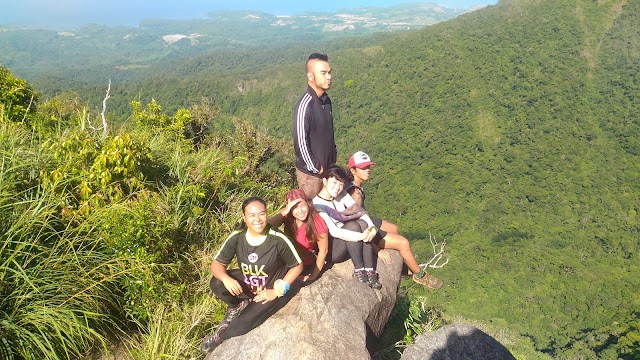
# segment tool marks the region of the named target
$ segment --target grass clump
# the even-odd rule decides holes
[[[78,357],[95,343],[105,344],[106,337],[113,331],[122,327],[122,318],[118,311],[122,307],[118,280],[126,276],[138,266],[132,259],[115,258],[108,252],[94,228],[89,225],[90,221],[74,227],[65,227],[58,214],[58,198],[36,188],[16,196],[13,204],[2,204],[3,224],[0,234],[0,330],[2,352],[8,359],[65,359]]]

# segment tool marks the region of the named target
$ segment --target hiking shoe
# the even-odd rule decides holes
[[[429,289],[435,290],[441,288],[443,285],[443,281],[425,272],[425,274],[421,277],[417,277],[418,274],[414,274],[413,277],[413,281],[428,288]]]
[[[378,290],[382,288],[382,284],[379,281],[379,275],[377,272],[373,271],[367,271],[367,275],[369,284],[370,287]]]
[[[221,324],[212,335],[210,335],[203,339],[200,350],[205,357],[207,355],[220,345],[224,341],[220,337],[219,333],[229,325],[227,324]]]
[[[229,325],[234,319],[238,317],[243,310],[247,307],[249,303],[249,299],[244,299],[235,307],[228,307],[227,311],[224,317],[221,322],[220,321],[219,327],[223,325]]]
[[[358,271],[354,271],[353,277],[360,282],[365,284],[369,286],[369,280],[367,274],[365,270],[356,270]]]

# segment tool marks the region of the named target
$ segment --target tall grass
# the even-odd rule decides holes
[[[199,349],[202,338],[210,333],[218,322],[224,315],[224,307],[222,302],[211,294],[209,287],[210,271],[210,263],[217,248],[219,238],[191,254],[183,254],[181,272],[188,270],[194,273],[182,279],[193,279],[186,286],[187,292],[182,298],[160,304],[155,309],[150,315],[149,320],[138,324],[140,331],[124,341],[130,359],[137,360],[166,359],[200,359],[201,355]]]
[[[395,306],[379,343],[378,348],[371,358],[377,360],[390,360],[399,359],[405,349],[413,344],[420,336],[434,331],[445,324],[441,313],[429,305],[428,299],[419,296],[415,297],[402,291],[397,298]]]
[[[223,315],[221,303],[211,295],[208,287],[210,262],[221,241],[231,232],[240,219],[240,203],[250,195],[264,196],[273,212],[280,207],[288,178],[270,168],[280,169],[280,156],[268,163],[278,147],[260,136],[249,148],[242,140],[224,138],[201,144],[197,151],[165,137],[148,133],[138,134],[150,147],[154,160],[153,176],[144,188],[122,199],[98,202],[87,211],[71,211],[78,202],[70,190],[83,180],[70,171],[54,193],[45,191],[40,185],[40,171],[58,163],[50,150],[38,144],[40,139],[56,138],[56,133],[39,133],[5,123],[0,123],[0,359],[70,359],[91,356],[97,347],[108,353],[111,334],[116,333],[116,348],[123,348],[118,339],[127,339],[124,343],[131,359],[199,358],[199,343]],[[130,320],[138,325],[133,329],[125,327]],[[250,131],[244,137],[254,137]]]
[[[44,195],[18,204],[22,209],[11,223],[9,230],[0,236],[2,243],[0,250],[0,281],[2,285],[2,298],[0,302],[0,329],[10,348],[9,352],[20,358],[31,359],[61,359],[79,356],[97,341],[105,343],[105,334],[119,327],[118,317],[113,311],[120,308],[119,299],[118,279],[127,275],[135,266],[120,258],[114,259],[102,246],[101,240],[93,235],[93,229],[84,227],[56,229],[59,224],[55,219],[56,201]]]
[[[0,261],[0,355],[7,359],[66,359],[78,357],[96,343],[105,344],[107,334],[122,327],[116,310],[121,308],[119,295],[118,280],[129,273],[137,265],[122,258],[116,259],[105,249],[91,218],[63,220],[60,211],[65,199],[42,191],[40,187],[29,183],[32,155],[37,153],[37,146],[15,138],[24,134],[11,134],[11,129],[6,125],[0,125],[0,136],[4,146],[0,148]],[[101,216],[97,213],[91,216]]]
[[[199,351],[200,341],[209,328],[208,324],[216,312],[220,312],[220,301],[210,294],[200,294],[202,295],[191,299],[194,303],[181,306],[168,306],[162,305],[156,308],[154,313],[147,325],[143,326],[144,331],[138,336],[129,340],[126,345],[132,359],[137,360],[183,359],[198,359],[202,357]]]

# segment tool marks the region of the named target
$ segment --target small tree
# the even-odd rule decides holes
[[[15,78],[11,72],[6,68],[0,65],[0,122],[7,120],[14,122],[26,122],[29,111],[34,112],[40,96],[25,80]]]

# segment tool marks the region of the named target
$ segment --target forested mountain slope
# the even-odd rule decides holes
[[[631,331],[637,342],[638,266],[639,146],[640,45],[638,1],[505,1],[495,7],[381,45],[382,50],[364,64],[349,60],[340,68],[353,82],[334,98],[339,99],[341,141],[346,153],[362,148],[378,160],[375,191],[369,202],[376,210],[419,237],[429,231],[447,238],[454,263],[442,273],[449,286],[434,296],[451,314],[461,314],[512,327],[531,337],[536,348],[557,357],[589,356],[607,358],[614,347],[626,347],[616,337]]]
[[[396,223],[411,240],[421,259],[430,256],[429,231],[439,239],[446,238],[451,261],[444,269],[434,271],[447,282],[443,289],[427,296],[450,317],[459,315],[508,329],[532,339],[528,346],[557,358],[638,358],[640,345],[638,260],[640,256],[637,212],[640,206],[640,1],[628,0],[505,0],[495,5],[431,27],[383,40],[372,46],[329,52],[335,82],[330,92],[333,102],[340,161],[343,165],[355,150],[365,150],[376,163],[372,182],[366,186],[369,212]],[[154,99],[171,108],[205,95],[221,107],[221,127],[233,117],[252,121],[285,138],[290,136],[291,108],[304,88],[303,62],[306,52],[295,62],[257,67],[239,76],[203,72],[176,79],[151,79],[139,84],[122,85],[113,108],[123,107],[134,97]],[[105,89],[96,89],[92,98],[98,98]]]
[[[465,9],[452,9],[430,3],[415,2],[386,7],[363,7],[355,9],[344,9],[339,12],[310,12],[293,16],[281,16],[257,11],[235,10],[210,12],[206,19],[175,20],[159,19],[149,19],[141,21],[138,27],[118,26],[113,27],[95,24],[86,25],[78,29],[67,29],[60,31],[46,29],[0,28],[0,60],[18,75],[30,81],[39,77],[54,76],[81,81],[98,82],[101,77],[110,78],[114,81],[140,79],[149,75],[148,67],[160,62],[197,57],[210,52],[249,51],[283,46],[296,47],[301,43],[360,36],[381,32],[395,32],[421,28],[465,13]]]

